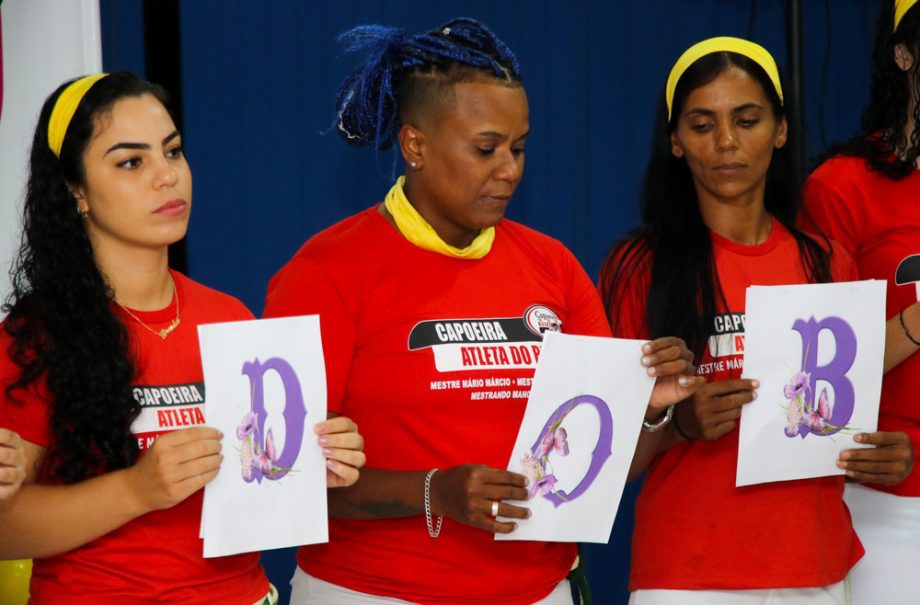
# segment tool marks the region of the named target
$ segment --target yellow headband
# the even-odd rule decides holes
[[[79,104],[85,95],[96,82],[108,75],[104,73],[86,76],[74,81],[59,95],[51,114],[48,126],[48,141],[49,147],[56,156],[60,157],[61,149],[68,127]]]
[[[916,4],[917,0],[895,0],[895,10],[893,31],[896,31],[902,19],[909,9]]]
[[[763,68],[773,83],[781,103],[783,102],[783,94],[777,67],[772,55],[763,47],[747,40],[731,37],[714,37],[695,44],[685,51],[676,62],[669,75],[666,86],[666,98],[669,122],[671,118],[674,93],[679,80],[687,69],[702,57],[712,53],[728,51],[742,55],[754,61]]]

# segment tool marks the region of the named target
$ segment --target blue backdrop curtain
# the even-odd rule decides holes
[[[306,239],[331,224],[381,200],[391,183],[392,154],[350,148],[331,131],[336,87],[357,60],[342,54],[335,35],[354,25],[373,22],[401,27],[412,33],[430,29],[455,16],[470,16],[484,21],[515,51],[522,65],[530,106],[531,135],[527,147],[526,173],[508,213],[510,217],[564,241],[594,277],[611,243],[637,224],[637,196],[653,123],[669,67],[686,46],[713,34],[748,37],[771,49],[781,66],[787,62],[782,0],[569,1],[480,0],[407,2],[358,0],[269,1],[187,0],[180,3],[185,142],[195,181],[194,210],[188,244],[189,273],[197,280],[241,298],[258,315],[269,279]],[[879,0],[805,1],[806,113],[809,156],[856,128],[868,85],[868,56]],[[629,487],[608,545],[591,545],[585,550],[597,604],[625,602],[635,486]],[[107,69],[140,69],[139,0],[102,0]],[[278,586],[285,585],[293,565],[289,550],[267,555],[266,562]]]

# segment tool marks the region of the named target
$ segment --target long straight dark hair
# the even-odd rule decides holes
[[[645,317],[650,337],[678,336],[684,339],[699,358],[707,337],[711,334],[713,317],[724,298],[714,264],[710,233],[702,218],[692,175],[685,159],[673,156],[670,136],[676,127],[686,99],[692,91],[713,81],[721,72],[732,67],[740,68],[757,80],[764,91],[776,120],[789,117],[767,73],[748,57],[732,52],[717,52],[702,57],[684,72],[676,86],[671,120],[663,99],[658,115],[640,199],[641,225],[627,237],[614,245],[601,269],[600,290],[615,333],[624,294],[633,287],[636,276],[650,271],[650,286],[645,298]],[[831,281],[829,247],[826,239],[821,243],[795,228],[795,220],[801,204],[799,183],[793,157],[790,131],[785,146],[774,150],[766,178],[765,209],[791,232],[797,241],[805,273],[810,283]]]

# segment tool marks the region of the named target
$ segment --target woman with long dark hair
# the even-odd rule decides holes
[[[920,384],[920,312],[920,114],[920,9],[915,0],[884,0],[874,41],[870,98],[862,117],[861,131],[854,137],[831,148],[805,185],[803,224],[819,228],[840,243],[854,257],[860,278],[887,280],[887,326],[885,367],[879,421],[880,430],[907,432],[915,449],[920,441],[920,406],[915,395]],[[845,497],[853,516],[854,525],[867,550],[866,557],[852,570],[853,603],[910,603],[920,591],[920,576],[913,572],[920,564],[920,475],[915,468],[901,484],[880,484],[870,476],[857,477],[867,483],[848,484]]]
[[[843,476],[735,487],[738,443],[737,421],[743,405],[756,398],[757,380],[742,379],[745,289],[751,285],[817,283],[855,278],[853,261],[835,245],[795,228],[799,194],[788,146],[791,136],[779,73],[771,54],[756,44],[736,38],[712,38],[687,49],[672,69],[655,131],[642,196],[642,225],[612,251],[601,272],[601,288],[615,335],[635,338],[671,334],[684,338],[699,360],[699,372],[709,383],[676,407],[671,425],[657,435],[645,435],[634,466],[637,471],[652,459],[637,505],[631,574],[632,604],[678,604],[844,603],[844,578],[863,552],[842,499]],[[903,475],[902,458],[910,452],[905,436],[876,433],[858,435],[856,440],[879,447],[845,453],[847,473],[876,472],[879,480],[898,481]]]
[[[191,205],[191,174],[162,89],[125,72],[87,76],[61,85],[42,106],[31,150],[21,246],[0,337],[0,423],[17,431],[24,440],[28,474],[19,492],[0,506],[0,558],[34,558],[30,596],[37,603],[232,603],[242,605],[275,602],[276,596],[258,563],[258,552],[204,560],[199,533],[203,486],[216,476],[221,462],[221,433],[203,425],[204,390],[197,334],[198,324],[252,318],[243,304],[167,268],[167,247],[185,236]],[[361,439],[347,418],[328,420],[320,429],[335,474],[328,482],[355,482],[362,459]]]
[[[572,334],[610,335],[595,289],[573,255],[555,240],[502,217],[523,174],[529,114],[520,68],[512,52],[485,25],[461,18],[411,38],[399,30],[378,26],[361,26],[343,36],[352,49],[364,52],[364,61],[341,85],[338,96],[338,132],[348,144],[383,149],[397,145],[408,169],[380,203],[313,236],[269,284],[266,316],[320,313],[331,409],[349,414],[362,426],[373,465],[354,486],[335,493],[329,502],[332,520],[329,544],[301,548],[291,602],[336,605],[359,603],[488,603],[495,605],[572,603],[566,576],[577,557],[575,544],[495,541],[494,534],[512,532],[529,509],[507,501],[527,500],[526,477],[505,470],[520,425],[543,332],[559,330]],[[644,363],[660,379],[648,411],[649,427],[659,424],[665,406],[691,393],[698,379],[677,376],[690,368],[689,352],[678,339],[662,338],[646,345]]]

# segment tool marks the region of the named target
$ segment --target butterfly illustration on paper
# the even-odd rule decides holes
[[[783,392],[788,404],[785,408],[787,421],[784,432],[787,437],[799,436],[803,439],[809,434],[825,436],[844,430],[851,430],[847,425],[836,425],[831,423],[832,409],[826,386],[822,390],[815,404],[810,382],[811,374],[803,371],[794,374],[789,383],[784,386]]]
[[[548,431],[541,442],[540,455],[545,456],[554,450],[562,456],[568,455],[569,451],[566,429],[559,427],[554,430]]]
[[[560,426],[568,412],[567,410],[559,419],[548,427],[536,447],[526,454],[521,461],[523,468],[523,474],[528,477],[530,498],[536,495],[544,495],[556,492],[555,486],[559,482],[553,473],[552,465],[548,457],[553,452],[566,457],[569,453],[569,447],[566,429]]]
[[[241,442],[240,454],[241,460],[241,471],[244,482],[250,483],[255,480],[259,483],[265,478],[271,480],[280,479],[283,475],[292,470],[277,466],[278,454],[274,441],[272,429],[268,428],[263,445],[259,433],[257,416],[252,411],[243,416],[241,424],[236,428],[236,436]]]

